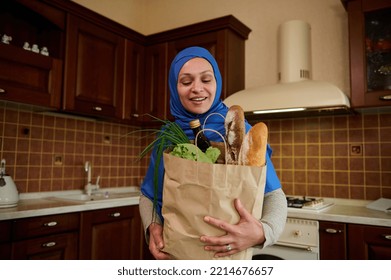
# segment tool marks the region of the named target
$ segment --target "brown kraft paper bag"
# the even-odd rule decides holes
[[[227,257],[219,258],[214,257],[215,252],[204,251],[204,244],[200,240],[200,236],[204,235],[213,236],[220,236],[225,235],[224,231],[208,224],[202,220],[207,215],[223,220],[232,224],[236,224],[240,218],[234,206],[234,199],[239,198],[246,209],[257,219],[261,219],[266,177],[266,166],[262,167],[204,163],[177,157],[165,152],[163,156],[165,171],[164,181],[162,214],[164,218],[163,236],[165,244],[164,251],[171,254],[172,258],[186,260],[192,259],[199,260],[217,259],[238,260],[252,259],[252,248],[243,251]]]

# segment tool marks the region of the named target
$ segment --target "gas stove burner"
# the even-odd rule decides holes
[[[305,211],[307,210],[311,212],[316,211],[316,212],[325,210],[326,209],[333,205],[333,203],[329,202],[326,203],[322,198],[297,197],[286,197],[287,201],[287,205],[291,210],[292,211]]]
[[[323,204],[323,199],[316,198],[300,197],[286,197],[288,207],[297,208],[310,207]]]

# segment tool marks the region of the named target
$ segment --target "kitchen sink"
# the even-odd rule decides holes
[[[64,194],[60,194],[49,198],[56,200],[75,202],[88,203],[94,203],[107,201],[120,200],[125,200],[131,198],[139,197],[140,193],[140,191],[121,192],[114,192],[107,191],[103,192],[100,192],[94,193],[90,195],[80,193]]]

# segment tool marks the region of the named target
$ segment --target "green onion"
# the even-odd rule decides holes
[[[189,139],[182,129],[177,123],[166,120],[162,120],[156,117],[150,116],[156,120],[157,120],[163,124],[160,129],[144,129],[131,132],[126,135],[129,135],[138,132],[148,132],[152,135],[157,134],[156,138],[150,143],[146,146],[139,156],[140,159],[146,155],[156,146],[156,152],[157,154],[153,180],[154,186],[154,192],[153,207],[154,213],[157,206],[158,192],[158,188],[159,166],[164,152],[167,148],[172,147],[178,144],[190,143]]]

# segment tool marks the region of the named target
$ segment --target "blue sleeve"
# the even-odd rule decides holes
[[[154,176],[156,161],[156,153],[155,148],[152,152],[150,159],[150,162],[148,167],[147,172],[141,185],[141,193],[152,201],[154,200]],[[157,201],[156,210],[162,220],[161,207],[162,209],[162,193],[163,187],[164,169],[163,160],[162,157],[159,165],[158,178],[158,197]]]
[[[274,168],[273,164],[271,160],[272,149],[271,148],[268,143],[267,147],[266,160],[267,167],[266,176],[265,194],[266,193],[267,193],[275,190],[282,187],[279,179]]]

